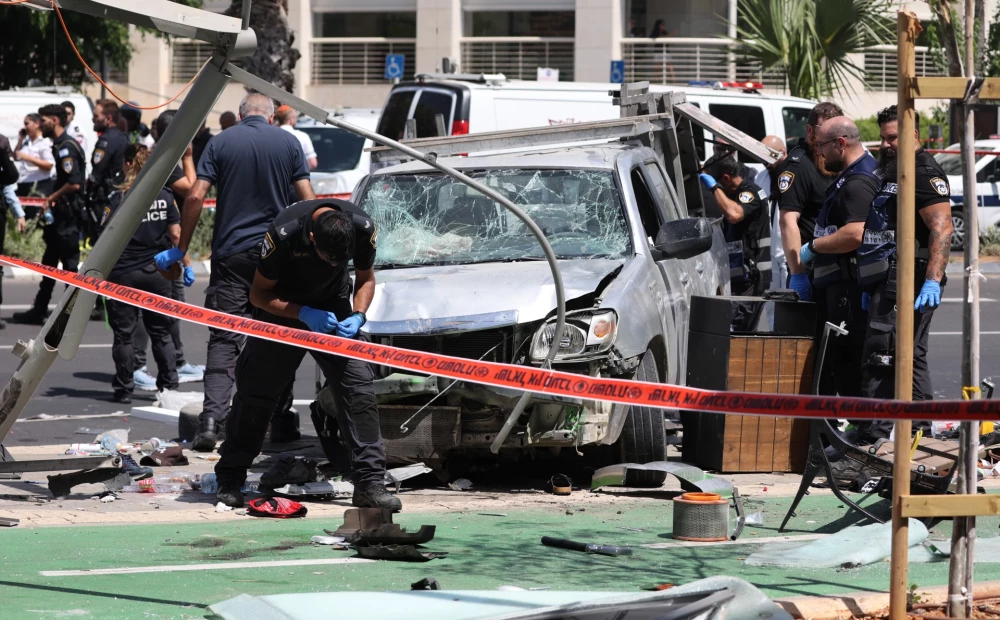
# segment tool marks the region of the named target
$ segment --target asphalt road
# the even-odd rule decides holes
[[[111,353],[112,334],[104,325],[92,321],[77,357],[71,361],[57,359],[22,416],[21,420],[40,414],[75,416],[127,412],[127,408],[112,402],[111,380],[113,372]],[[942,399],[955,399],[961,396],[962,309],[959,296],[960,280],[955,279],[944,289],[945,300],[931,324],[931,365],[935,396]],[[75,432],[82,427],[99,430],[121,426],[119,418],[92,418],[75,420],[17,423],[4,443],[10,445],[65,443],[90,441],[92,434]],[[1000,376],[1000,277],[993,277],[982,283],[981,328],[981,377]],[[16,369],[18,360],[8,353],[18,339],[27,340],[37,335],[38,327],[9,324],[0,333],[0,381],[6,382]],[[32,300],[38,285],[37,281],[7,279],[3,283],[4,303],[0,308],[0,317],[7,319],[13,312],[25,309]],[[181,333],[188,362],[204,364],[208,335],[207,329],[184,322]],[[295,387],[295,399],[312,398],[314,391],[315,364],[308,355],[298,371]],[[133,418],[128,424],[132,429],[132,436],[141,438],[149,436],[174,437],[177,431],[169,425]],[[205,283],[199,282],[189,291],[189,301],[202,304]],[[155,395],[145,392],[136,392],[134,404],[152,404]],[[201,391],[203,386],[199,382],[181,385],[182,391]],[[302,421],[308,426],[308,415]]]

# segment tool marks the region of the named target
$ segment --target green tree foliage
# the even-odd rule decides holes
[[[30,80],[36,79],[47,85],[55,84],[76,86],[83,82],[86,71],[75,55],[54,11],[36,11],[23,6],[0,6],[0,90],[27,86]],[[63,9],[62,14],[71,35],[81,54],[96,71],[102,55],[106,53],[111,66],[122,69],[127,67],[132,51],[129,41],[128,27],[124,24]],[[201,0],[173,0],[192,6],[201,6]]]
[[[891,4],[886,0],[739,0],[737,29],[740,51],[746,60],[759,63],[765,71],[777,72],[785,77],[790,93],[794,96],[818,99],[848,91],[847,81],[852,78],[865,79],[864,69],[853,62],[852,56],[872,47],[888,43],[895,39],[891,19]]]

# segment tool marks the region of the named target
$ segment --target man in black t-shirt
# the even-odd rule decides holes
[[[833,118],[843,116],[843,112],[836,104],[825,102],[816,105],[809,114],[805,138],[789,151],[782,168],[778,172],[779,209],[780,217],[779,224],[784,252],[789,274],[789,287],[796,291],[803,300],[812,300],[812,287],[810,277],[805,267],[799,263],[800,247],[812,240],[816,218],[824,202],[827,188],[835,175],[826,169],[817,147],[819,130],[823,123]]]
[[[376,226],[363,210],[346,201],[321,199],[301,201],[280,212],[271,224],[260,245],[260,258],[249,294],[256,320],[350,338],[358,337],[375,290],[374,263],[377,245]],[[221,458],[216,467],[219,501],[231,506],[243,505],[241,489],[254,458],[259,454],[271,415],[307,350],[259,338],[249,338],[237,363],[236,390],[226,429],[226,439],[220,450]],[[351,458],[354,506],[401,510],[401,502],[383,486],[386,458],[381,436],[371,365],[363,361],[312,352],[337,402],[337,423]],[[355,275],[353,287],[346,267],[353,261]]]
[[[180,233],[180,217],[171,191],[165,188],[160,190],[144,218],[108,276],[108,281],[164,297],[170,298],[171,283],[156,269],[153,259],[156,254],[176,243]],[[107,303],[108,321],[113,333],[112,355],[116,369],[112,384],[115,402],[126,404],[131,402],[134,389],[134,371],[136,366],[134,335],[140,316],[140,308],[108,298]],[[155,312],[141,312],[141,321],[151,341],[158,374],[156,384],[158,390],[177,388],[178,382],[171,328],[176,321],[168,316]],[[109,222],[123,201],[123,193],[116,191],[104,213],[102,227]]]

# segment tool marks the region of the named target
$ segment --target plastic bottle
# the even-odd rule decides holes
[[[54,222],[54,218],[50,210],[45,210],[43,218],[44,225],[50,225]]]
[[[159,438],[153,437],[148,440],[140,444],[139,452],[144,456],[149,456],[157,451],[164,444]]]
[[[112,454],[119,453],[121,444],[119,442],[115,437],[109,435],[104,437],[101,442],[102,448]]]

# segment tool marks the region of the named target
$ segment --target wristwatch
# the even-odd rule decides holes
[[[367,322],[367,317],[364,312],[358,311],[352,312],[352,316],[359,316],[361,317],[363,322],[362,322],[361,326],[364,326]]]

